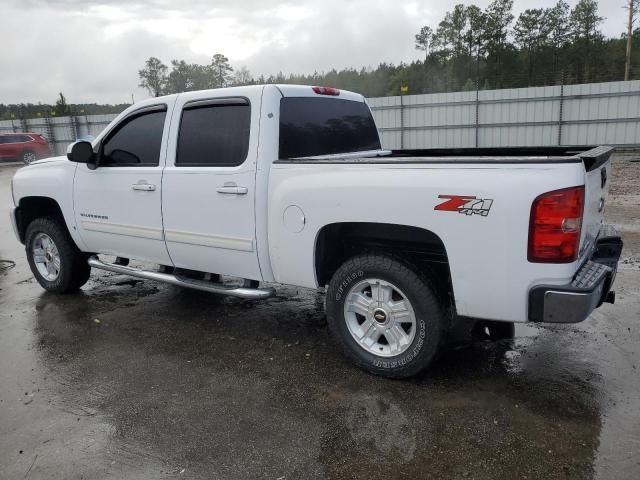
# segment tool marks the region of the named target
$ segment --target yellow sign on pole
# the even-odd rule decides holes
[[[409,89],[409,87],[405,85],[401,86],[400,87],[400,92],[403,93],[407,93]]]

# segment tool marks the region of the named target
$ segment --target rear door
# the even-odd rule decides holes
[[[100,143],[103,152],[98,169],[91,169],[85,164],[78,164],[74,181],[74,208],[80,235],[90,251],[144,260],[165,265],[171,264],[163,238],[161,208],[162,172],[166,147],[169,119],[167,113],[169,104],[161,103],[134,111],[124,118],[109,131]]]
[[[178,97],[172,121],[172,133],[163,180],[163,209],[164,231],[167,247],[174,264],[178,267],[257,280],[261,279],[256,246],[255,207],[255,181],[262,88],[239,89],[235,95],[233,89],[183,94]]]

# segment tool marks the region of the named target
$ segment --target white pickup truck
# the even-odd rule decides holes
[[[326,87],[265,85],[192,92],[145,100],[126,109],[91,143],[82,140],[72,145],[67,156],[38,161],[18,171],[12,181],[14,206],[11,218],[36,280],[48,291],[63,293],[77,290],[87,281],[92,267],[212,292],[257,299],[271,296],[274,289],[259,282],[289,284],[311,288],[326,287],[326,310],[330,328],[348,356],[365,370],[389,377],[410,377],[426,367],[455,323],[480,324],[498,333],[518,322],[580,322],[604,301],[613,302],[612,286],[622,245],[619,235],[603,222],[612,148],[561,147],[446,150],[383,150],[369,107],[362,95]],[[128,266],[130,258],[160,266],[145,270]],[[97,254],[116,255],[116,261],[107,264]],[[235,286],[221,276],[239,278]]]

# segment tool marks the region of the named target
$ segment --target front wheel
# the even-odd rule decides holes
[[[437,352],[444,324],[444,313],[428,277],[397,260],[384,255],[370,254],[355,257],[344,263],[336,272],[330,281],[326,300],[327,318],[330,329],[345,352],[358,366],[371,373],[388,377],[403,378],[415,375],[427,367]]]
[[[28,262],[32,272],[40,285],[48,291],[56,293],[64,293],[76,291],[88,281],[90,274],[90,267],[87,262],[87,256],[78,249],[64,226],[52,218],[37,218],[28,225],[25,237],[25,245]]]

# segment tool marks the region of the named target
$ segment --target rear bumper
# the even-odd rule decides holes
[[[529,320],[535,322],[566,323],[577,323],[586,319],[594,309],[598,307],[605,301],[613,303],[615,295],[611,288],[614,281],[623,243],[617,232],[610,225],[604,225],[601,230],[591,258],[578,271],[569,285],[541,285],[533,287],[529,294]]]

